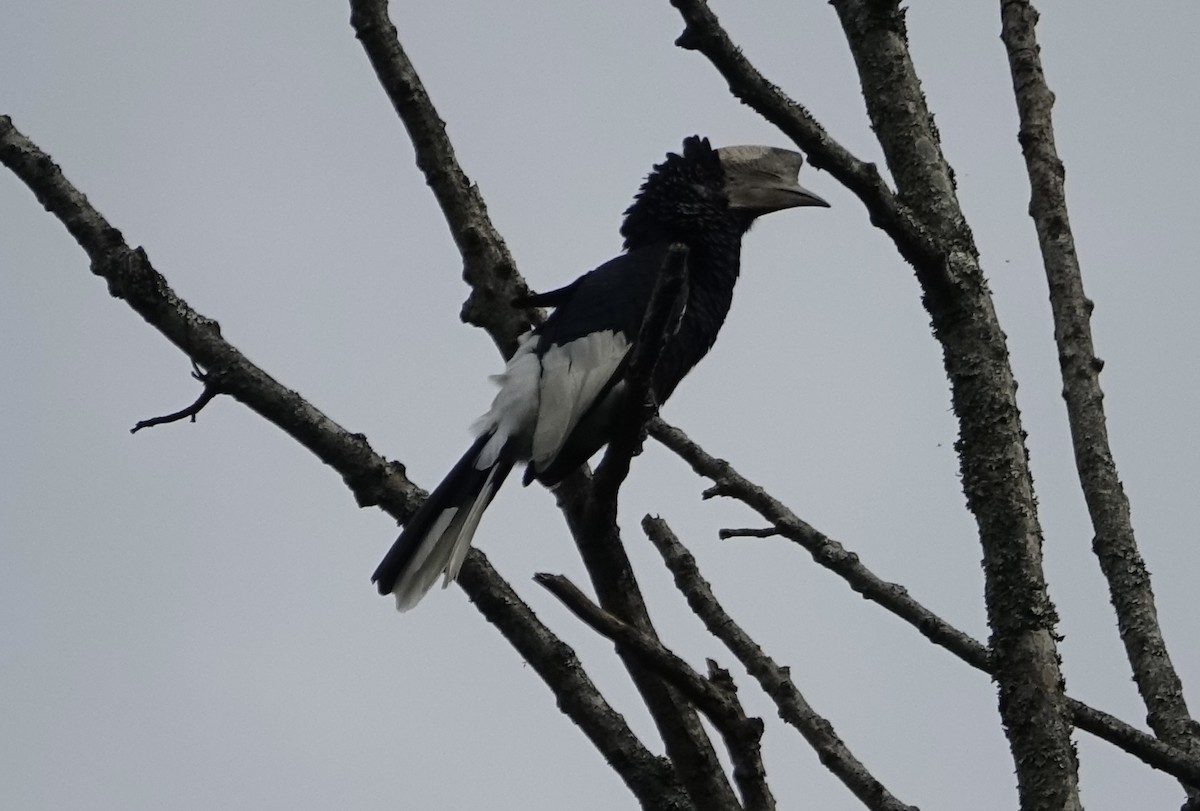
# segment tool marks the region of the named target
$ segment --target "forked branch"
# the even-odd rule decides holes
[[[852,753],[836,733],[831,723],[812,708],[792,680],[788,668],[778,665],[726,612],[700,573],[693,557],[662,519],[646,516],[642,523],[643,530],[659,552],[692,610],[703,622],[708,630],[732,652],[775,704],[782,719],[798,730],[818,755],[821,762],[871,811],[916,811],[915,807],[905,804],[887,790]]]

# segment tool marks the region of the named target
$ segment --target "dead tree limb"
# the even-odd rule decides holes
[[[659,552],[692,610],[712,633],[733,653],[776,705],[780,717],[800,732],[817,754],[821,762],[871,811],[918,811],[894,796],[853,754],[837,734],[830,722],[814,710],[792,680],[788,668],[777,664],[724,610],[696,565],[694,558],[662,519],[646,516],[642,523],[643,530]]]
[[[1121,638],[1152,729],[1163,740],[1195,757],[1200,757],[1200,732],[1187,707],[1182,682],[1173,665],[1158,620],[1150,575],[1138,550],[1131,521],[1129,502],[1118,474],[1109,441],[1099,377],[1103,364],[1095,354],[1090,323],[1093,304],[1086,296],[1068,213],[1064,183],[1065,171],[1055,143],[1052,114],[1054,100],[1043,71],[1036,34],[1037,12],[1027,0],[1002,0],[1002,39],[1006,48],[1020,123],[1019,136],[1031,188],[1030,214],[1035,224],[1049,289],[1060,368],[1076,466],[1095,534],[1093,548],[1108,584]],[[1200,809],[1200,790],[1189,789],[1189,802]]]

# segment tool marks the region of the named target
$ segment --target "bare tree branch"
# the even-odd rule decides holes
[[[656,641],[658,637],[621,537],[614,502],[607,502],[607,513],[599,509],[591,493],[590,476],[582,470],[571,475],[553,489],[602,608]],[[624,648],[617,648],[618,653],[651,713],[672,761],[699,809],[735,808],[737,801],[700,719],[688,700]]]
[[[472,288],[461,314],[463,321],[482,328],[492,337],[506,359],[514,353],[519,336],[529,329],[531,314],[536,317],[538,312],[515,309],[510,303],[529,292],[502,238],[490,220],[483,198],[459,165],[444,126],[415,69],[401,45],[394,25],[388,17],[388,0],[351,0],[351,23],[383,87],[408,132],[416,154],[416,160],[440,206],[464,261],[463,278]]]
[[[709,660],[709,679],[704,678],[682,659],[667,649],[654,637],[642,632],[591,602],[569,579],[561,575],[539,574],[533,579],[549,591],[590,628],[614,642],[679,690],[698,706],[713,723],[726,741],[745,808],[768,811],[776,806],[769,790],[761,757],[760,741],[764,729],[761,719],[747,717],[728,673]]]
[[[979,525],[988,586],[986,592],[1002,715],[1019,776],[1023,808],[1078,808],[1078,777],[1054,633],[1056,615],[1045,588],[1041,564],[1041,534],[1007,351],[971,236],[955,197],[953,174],[945,160],[909,55],[902,13],[896,0],[833,0],[857,66],[871,121],[899,190],[894,199],[875,172],[832,142],[806,111],[765,80],[737,50],[703,0],[673,0],[688,26],[678,45],[702,51],[730,83],[731,91],[791,136],[817,166],[827,169],[865,201],[873,223],[885,230],[916,271],[952,385],[952,398],[960,426],[959,452],[967,501]]]
[[[1148,765],[1175,777],[1187,787],[1200,787],[1200,759],[1152,736],[1111,715],[1072,698],[1068,697],[1068,704],[1076,727],[1112,744],[1141,760]]]
[[[624,781],[646,811],[689,811],[694,808],[670,761],[651,754],[630,730],[623,717],[610,706],[588,676],[573,649],[554,635],[496,572],[482,552],[473,549],[458,577],[458,582],[479,610],[532,666],[555,694],[559,707],[584,733]]]
[[[1159,625],[1150,575],[1138,550],[1130,518],[1130,507],[1110,448],[1099,377],[1103,364],[1095,355],[1090,326],[1093,303],[1086,297],[1066,204],[1063,165],[1057,154],[1052,121],[1053,94],[1046,83],[1036,36],[1037,12],[1027,0],[1002,0],[1002,36],[1007,52],[1020,121],[1019,137],[1031,186],[1030,213],[1034,221],[1048,281],[1066,405],[1078,473],[1095,532],[1094,549],[1108,583],[1120,633],[1140,693],[1148,711],[1148,723],[1159,737],[1194,756],[1200,756],[1200,736],[1186,704],[1182,683],[1173,665]],[[1200,792],[1191,790],[1190,801],[1200,808]]]
[[[682,458],[699,475],[712,480],[715,484],[705,493],[734,498],[746,504],[772,524],[774,532],[795,542],[807,551],[817,563],[843,578],[854,591],[909,623],[933,643],[944,648],[979,670],[990,673],[989,654],[986,647],[929,610],[911,596],[903,586],[883,580],[860,561],[859,556],[805,522],[761,487],[742,476],[727,461],[713,457],[678,428],[657,419],[650,424],[650,435]]]
[[[658,638],[620,535],[617,519],[618,489],[628,473],[632,456],[640,451],[645,423],[657,408],[651,397],[652,375],[680,296],[686,295],[685,280],[687,250],[673,245],[661,269],[639,333],[627,375],[629,415],[608,446],[596,476],[589,481],[586,473],[574,474],[554,489],[602,606],[657,643]],[[698,806],[705,808],[732,808],[738,804],[706,732],[693,708],[642,661],[619,646],[618,651],[650,710],[671,755]],[[736,739],[726,740],[733,747]]]
[[[723,540],[739,537],[749,537],[762,538],[778,536],[780,533],[778,529],[774,527],[766,528],[723,528],[718,531],[718,537]]]
[[[141,248],[130,249],[121,236],[66,179],[57,165],[13,126],[10,119],[0,115],[0,161],[25,182],[51,214],[61,221],[90,256],[93,272],[105,279],[113,295],[124,300],[201,367],[221,374],[220,389],[282,429],[341,475],[360,506],[379,506],[400,521],[406,520],[426,497],[424,492],[406,477],[403,465],[378,457],[362,434],[350,433],[254,365],[222,337],[215,322],[199,314],[174,293]],[[479,609],[536,669],[556,695],[560,707],[585,732],[634,793],[644,809],[690,811],[694,807],[665,762],[649,753],[591,682],[570,649],[541,624],[478,550],[470,551],[458,580]]]
[[[215,375],[206,375],[194,361],[192,377],[204,384],[202,392],[192,404],[175,412],[160,416],[138,421],[130,432],[134,434],[143,429],[160,425],[168,424],[186,419],[194,423],[198,414],[220,393],[218,382]]]
[[[349,432],[259,368],[222,337],[218,323],[196,312],[170,288],[165,278],[154,269],[144,250],[127,246],[121,234],[74,188],[51,158],[18,131],[7,116],[0,116],[0,160],[32,190],[42,205],[64,225],[90,258],[92,272],[106,280],[110,294],[124,301],[210,375],[220,377],[220,391],[235,398],[277,426],[340,473],[361,507],[377,505],[401,519],[413,513],[425,494],[406,477],[403,464],[387,461],[375,453],[363,435]]]
[[[950,285],[928,286],[929,274],[918,272],[936,336],[941,344],[960,430],[957,444],[964,492],[979,529],[983,555],[993,672],[999,691],[999,708],[1017,772],[1019,793],[1023,809],[1079,809],[1078,771],[1055,636],[1056,613],[1046,590],[1041,553],[1042,536],[1007,346],[978,259],[977,249],[957,201],[953,173],[945,158],[909,54],[904,16],[897,0],[833,0],[859,74],[868,114],[901,196],[939,245]]]
[[[796,543],[809,552],[814,561],[838,575],[856,592],[907,622],[933,643],[947,650],[972,667],[991,675],[992,667],[987,647],[925,607],[911,596],[903,586],[883,580],[862,563],[858,555],[805,522],[761,487],[740,475],[727,461],[713,457],[680,430],[656,418],[650,425],[651,435],[687,462],[697,474],[716,482],[706,493],[733,498],[743,502],[773,524],[774,532]],[[1137,757],[1149,765],[1194,785],[1200,785],[1200,759],[1153,737],[1108,714],[1068,697],[1067,701],[1074,725]]]
[[[927,277],[922,281],[932,288],[944,283],[939,258],[941,250],[924,227],[916,221],[911,210],[887,185],[875,164],[860,160],[832,137],[803,106],[790,98],[757,70],[732,41],[704,0],[670,0],[687,24],[685,30],[676,42],[679,47],[700,52],[713,64],[727,82],[731,93],[777,127],[804,151],[812,166],[826,171],[858,196],[868,210],[871,223],[888,234],[903,257]]]
[[[817,753],[820,760],[871,811],[916,811],[915,807],[907,805],[891,794],[850,751],[836,733],[829,721],[812,709],[791,679],[789,669],[778,665],[725,611],[700,573],[693,557],[661,518],[646,516],[642,522],[642,528],[658,550],[689,605],[706,626],[739,660],[776,704],[780,717],[799,731]]]
[[[730,82],[732,93],[755,107],[811,153],[813,164],[832,171],[864,200],[875,224],[884,229],[916,271],[944,358],[960,428],[958,447],[968,503],[979,525],[988,586],[986,592],[1002,715],[1018,773],[1025,808],[1078,808],[1078,781],[1054,633],[1056,615],[1045,588],[1041,562],[1041,534],[1007,351],[971,236],[955,197],[953,174],[946,162],[908,52],[903,16],[897,0],[833,0],[858,69],[870,118],[898,188],[897,203],[891,203],[885,189],[846,154],[832,149],[828,138],[805,111],[764,80],[738,52],[702,0],[672,0],[689,26],[678,44],[703,51]]]

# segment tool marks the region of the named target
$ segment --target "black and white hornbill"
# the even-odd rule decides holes
[[[662,404],[712,346],[728,312],[739,271],[741,240],[757,217],[785,208],[829,205],[797,183],[804,157],[795,152],[767,146],[735,146],[713,149],[706,138],[690,137],[684,141],[682,155],[671,154],[649,174],[621,225],[625,252],[560,289],[526,298],[519,304],[555,308],[545,322],[525,336],[502,374],[495,378],[501,387],[491,407],[472,427],[478,438],[410,520],[373,575],[380,594],[394,594],[400,611],[413,607],[443,573],[445,586],[457,576],[483,512],[516,462],[526,462],[524,484],[535,480],[552,487],[587,460],[609,440],[614,415],[631,413],[622,406],[625,366],[671,244],[687,246],[684,307],[663,345],[650,384],[655,401]]]

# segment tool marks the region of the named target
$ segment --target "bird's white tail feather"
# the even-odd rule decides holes
[[[493,497],[497,488],[495,479],[499,468],[493,467],[479,492],[469,502],[443,510],[422,539],[411,561],[393,587],[398,610],[406,611],[414,607],[444,573],[443,588],[455,579],[467,554],[483,513]]]
[[[484,511],[491,501],[496,491],[496,476],[499,468],[493,466],[482,489],[470,506],[457,531],[457,538],[454,543],[445,571],[443,588],[447,587],[457,576],[468,551]]]

